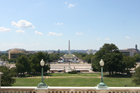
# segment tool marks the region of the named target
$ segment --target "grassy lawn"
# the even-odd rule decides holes
[[[100,73],[83,73],[79,75],[78,74],[58,73],[52,73],[54,74],[49,74],[50,76],[49,78],[45,78],[44,81],[48,86],[82,86],[80,87],[86,86],[93,87],[97,85],[97,84],[101,82],[99,81],[102,80],[98,77],[100,77]],[[112,87],[123,87],[127,84],[128,87],[140,87],[140,86],[135,86],[133,82],[132,84],[132,78],[128,77],[129,78],[125,77],[126,78],[122,77],[104,77],[104,82],[107,86]],[[41,78],[16,78],[16,83],[12,85],[15,86],[37,86],[39,82],[40,84]]]
[[[66,57],[73,57],[73,54],[68,54],[66,55],[64,56]]]
[[[100,76],[100,73],[86,73],[74,74],[62,73],[55,73],[51,74],[52,73],[46,75],[49,76],[53,77],[58,76],[75,76],[75,77],[79,76],[83,76],[92,77],[96,77]]]

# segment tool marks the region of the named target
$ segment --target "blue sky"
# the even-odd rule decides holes
[[[27,50],[49,50],[53,49],[56,50],[58,49],[63,50],[68,49],[68,40],[72,41],[71,42],[71,49],[79,49],[77,50],[86,49],[98,49],[105,43],[114,43],[119,49],[134,48],[135,44],[137,44],[139,49],[140,43],[140,0],[0,0],[0,35],[1,39],[0,48],[1,51],[6,50],[13,48],[23,48]]]

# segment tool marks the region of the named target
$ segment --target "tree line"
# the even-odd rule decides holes
[[[29,74],[34,74],[34,75],[40,72],[41,69],[40,62],[42,58],[45,62],[44,68],[44,72],[48,72],[46,71],[50,70],[50,65],[48,64],[54,60],[58,60],[60,57],[60,55],[58,54],[50,54],[41,52],[37,52],[39,53],[33,54],[28,55],[28,56],[23,54],[19,54],[19,56],[17,58],[16,65],[17,73],[23,73],[23,77],[24,76],[24,72],[27,72]]]
[[[74,53],[77,57],[83,60],[87,61],[87,62],[92,64],[93,71],[100,71],[100,65],[99,63],[101,59],[103,59],[105,63],[104,67],[104,71],[109,72],[109,75],[113,75],[114,73],[115,71],[115,73],[120,72],[130,74],[130,68],[134,68],[136,66],[136,62],[140,61],[140,54],[135,54],[134,57],[127,56],[119,52],[119,51],[118,47],[114,44],[107,44],[107,43],[103,45],[99,50],[99,51],[96,52],[95,55],[91,54],[81,53]]]
[[[93,54],[81,53],[74,52],[73,54],[77,57],[89,63],[92,63],[94,58],[94,55]]]
[[[16,67],[11,68],[11,69],[5,66],[0,66],[0,72],[4,73],[1,76],[1,85],[4,86],[10,86],[17,81],[15,79],[14,77],[25,76],[23,77],[28,76],[40,75],[41,71],[41,69],[40,62],[42,58],[45,62],[45,64],[43,68],[44,68],[44,72],[47,72],[50,68],[50,67],[49,63],[53,61],[53,60],[57,60],[59,59],[61,54],[50,54],[41,52],[37,52],[39,53],[27,55],[23,54],[18,54],[18,56],[15,60],[14,58]],[[2,60],[3,56],[3,55],[6,56],[7,56],[8,57],[4,57],[4,59],[9,57],[6,55],[8,54],[3,54],[0,56]]]

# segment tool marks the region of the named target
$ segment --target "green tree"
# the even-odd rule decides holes
[[[135,74],[134,74],[132,82],[136,83],[134,84],[136,85],[140,85],[140,65],[139,67],[135,69]]]
[[[1,56],[1,59],[5,61],[8,60],[8,56],[4,54],[4,55]]]
[[[15,76],[18,76],[17,68],[16,67],[12,67],[10,70],[12,71]]]
[[[59,60],[59,58],[60,58],[58,54],[49,54],[49,59],[48,57],[49,60],[47,61],[52,62],[54,60]]]
[[[114,72],[118,71],[118,69],[122,71],[121,67],[125,66],[124,65],[122,62],[123,57],[121,53],[119,51],[118,47],[114,44],[104,44],[100,49],[94,56],[94,60],[93,64],[95,68],[96,66],[96,69],[100,70],[101,67],[100,67],[99,63],[101,59],[103,59],[105,63],[104,67],[104,71],[109,71],[110,76],[112,72],[112,76],[113,75],[113,71],[116,71]]]
[[[81,59],[88,62],[89,63],[91,63],[93,60],[94,55],[93,54],[81,53],[74,53],[75,55],[76,56]]]
[[[128,75],[129,73],[130,75],[130,70],[128,69],[134,68],[136,65],[135,58],[134,57],[126,56],[124,54],[123,59],[124,64],[125,62],[125,69]]]
[[[8,59],[9,62],[13,62],[16,63],[16,59]]]
[[[109,73],[110,76],[112,74],[113,76],[113,72],[123,72],[123,70],[125,66],[125,65],[122,61],[123,57],[121,53],[116,53],[112,52],[114,53],[108,53],[104,55],[103,54],[103,59],[105,63],[104,67],[105,71],[108,71]]]
[[[5,66],[0,66],[0,72],[4,73],[0,76],[2,76],[1,79],[1,85],[4,86],[12,86],[13,82],[14,84],[16,80],[12,77],[15,76],[15,72],[12,71],[14,70],[11,70]]]
[[[134,58],[136,62],[140,62],[140,54],[136,54],[135,53]]]
[[[35,73],[38,72],[42,71],[41,70],[40,62],[42,58],[46,63],[48,59],[47,60],[48,56],[44,55],[46,54],[42,52],[38,52],[38,53],[31,56],[30,59],[31,71]],[[44,68],[44,72],[48,72],[46,71],[50,69],[49,65],[48,64],[47,66],[45,63]]]
[[[28,56],[22,55],[18,57],[17,60],[16,64],[17,72],[19,73],[23,73],[24,76],[24,72],[30,72],[30,66],[29,61],[27,57]]]

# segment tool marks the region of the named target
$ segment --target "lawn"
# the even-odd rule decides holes
[[[58,73],[52,73],[54,74],[49,74],[49,78],[45,78],[44,81],[48,86],[74,86],[72,87],[77,86],[81,87],[86,86],[93,87],[97,85],[99,82],[100,84],[100,73],[83,73],[78,75],[78,74]],[[124,87],[126,85],[129,87],[140,87],[140,86],[135,86],[133,82],[132,84],[132,78],[128,77],[104,77],[104,82],[107,86],[112,87]],[[13,84],[13,86],[36,86],[41,82],[41,78],[16,78],[16,83]]]

